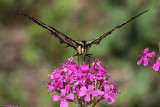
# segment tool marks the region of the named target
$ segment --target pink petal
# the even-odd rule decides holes
[[[69,89],[70,91],[71,85],[68,85],[66,86],[65,87],[65,88],[68,93]]]
[[[108,98],[108,104],[111,104],[115,102],[115,98]]]
[[[65,96],[66,92],[65,88],[64,90],[63,88],[61,91],[61,96]]]
[[[107,92],[104,96],[105,99],[108,99],[109,98],[109,94]]]
[[[108,92],[110,93],[106,93],[104,96],[104,98],[108,99],[108,103],[111,104],[115,101],[116,94],[114,93]]]
[[[92,63],[90,69],[91,71],[94,70],[95,66],[95,63]]]
[[[145,48],[143,53],[146,54],[148,53],[149,49],[150,48]]]
[[[114,93],[109,92],[105,94],[104,97],[105,98],[115,98],[116,96],[116,94]]]
[[[147,66],[148,64],[148,60],[146,56],[143,57],[144,66]]]
[[[116,96],[116,94],[114,93],[109,92],[111,98],[115,98]]]
[[[90,91],[94,89],[94,86],[90,85],[88,87],[88,91]]]
[[[61,96],[55,95],[53,97],[53,101],[56,101],[61,100]]]
[[[66,99],[70,99],[73,100],[74,98],[74,94],[72,93],[67,95],[66,94]]]
[[[87,88],[84,86],[83,85],[80,89],[79,95],[80,97],[86,95],[87,93]]]
[[[89,70],[89,66],[86,64],[85,64],[81,66],[81,70],[84,71]]]
[[[60,107],[68,107],[69,105],[67,101],[65,100],[67,99],[65,99],[61,100],[61,102]]]
[[[58,86],[62,88],[63,88],[63,82],[61,81],[57,82],[59,83]]]
[[[49,75],[48,76],[48,77],[51,81],[54,77],[54,75],[53,74]]]
[[[157,62],[152,66],[152,70],[153,69],[156,71],[158,71],[160,66],[160,63],[158,62]]]
[[[108,80],[106,80],[107,83],[112,84],[112,82]]]
[[[81,92],[80,91],[80,90],[77,86],[76,89],[77,93]]]
[[[140,65],[142,62],[142,57],[137,63],[137,65]]]
[[[151,58],[153,54],[155,54],[154,50],[152,53],[147,53],[146,57],[147,56]]]
[[[119,90],[117,90],[117,93],[119,94],[123,93]]]
[[[93,82],[94,82],[94,80],[93,76],[92,77],[91,75],[89,80]]]
[[[96,96],[104,94],[104,92],[98,89],[93,91],[90,93],[94,96]]]
[[[105,84],[104,87],[104,88],[107,93],[110,89],[110,86]]]
[[[88,102],[90,101],[90,94],[87,94],[85,98],[83,99]]]
[[[55,89],[53,86],[49,85],[48,88],[48,92],[53,92]]]

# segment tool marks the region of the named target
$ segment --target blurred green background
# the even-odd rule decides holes
[[[48,31],[25,18],[17,14],[16,10],[18,9],[26,13],[59,30],[73,39],[78,40],[92,40],[109,30],[141,12],[145,10],[150,9],[149,11],[123,27],[115,31],[105,39],[103,39],[99,45],[93,45],[89,52],[93,54],[94,57],[102,61],[111,75],[110,79],[116,81],[122,93],[117,96],[114,104],[109,105],[106,100],[98,104],[97,107],[160,107],[160,73],[152,70],[150,66],[146,67],[142,66],[137,66],[136,62],[139,60],[139,55],[144,48],[148,47],[150,48],[150,52],[154,50],[158,53],[158,49],[157,45],[160,39],[160,20],[159,22],[160,14],[160,0],[0,0],[0,106],[8,104],[18,105],[20,107],[59,107],[60,102],[52,102],[53,93],[47,94],[47,88],[48,74],[50,74],[55,67],[59,67],[66,60],[77,52],[71,48],[65,48],[66,45],[62,44]],[[75,106],[72,102],[69,107]],[[75,58],[76,62],[77,58]]]

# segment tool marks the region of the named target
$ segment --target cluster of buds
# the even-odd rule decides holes
[[[140,56],[141,58],[137,63],[139,66],[142,62],[143,61],[144,62],[144,66],[147,66],[149,62],[152,66],[152,69],[156,71],[160,71],[160,55],[159,57],[160,53],[160,41],[158,44],[159,51],[159,55],[156,55],[154,51],[150,53],[148,53],[149,49],[150,48],[145,48],[143,52]]]
[[[61,95],[60,96],[56,95],[53,96],[53,101],[57,101],[60,100],[61,102],[60,107],[69,107],[68,102],[73,102],[78,106],[85,107],[91,104],[93,104],[93,107],[99,102],[105,99],[107,99],[109,104],[112,104],[115,100],[116,94],[121,92],[122,91],[118,90],[118,85],[113,81],[114,82],[109,81],[110,74],[106,72],[106,67],[102,65],[101,61],[93,62],[92,61],[91,66],[88,66],[88,65],[84,63],[81,65],[77,65],[73,57],[69,59],[63,64],[58,68],[55,68],[52,73],[48,76],[50,80],[49,82],[48,80],[48,87],[47,85],[48,90],[48,94],[50,91],[51,93],[56,91],[57,92]]]

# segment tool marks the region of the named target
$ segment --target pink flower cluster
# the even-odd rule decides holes
[[[147,66],[149,62],[152,66],[152,69],[156,71],[160,71],[160,56],[158,56],[158,59],[157,56],[154,51],[150,53],[148,53],[149,49],[150,48],[145,48],[145,49],[141,55],[140,54],[141,59],[136,63],[139,65],[143,62],[142,61],[144,62],[144,66]],[[159,49],[159,53],[160,55],[160,41],[158,44]]]
[[[77,104],[83,107],[85,107],[83,106],[85,103],[85,106],[95,103],[93,104],[96,104],[104,99],[107,99],[109,104],[112,104],[115,100],[116,95],[117,93],[121,93],[122,92],[118,90],[118,85],[115,84],[115,82],[112,82],[107,79],[110,77],[110,74],[106,72],[106,70],[105,66],[102,66],[100,61],[95,62],[91,63],[91,66],[88,66],[88,65],[84,63],[81,65],[77,65],[73,57],[69,59],[64,63],[64,64],[59,67],[61,68],[55,68],[52,73],[48,76],[50,80],[49,82],[48,80],[48,87],[47,85],[48,91],[48,92],[52,92],[51,93],[55,91],[61,94],[60,96],[56,95],[53,96],[53,101],[57,101],[60,100],[61,102],[60,107],[68,107],[68,102],[75,102],[75,104]]]

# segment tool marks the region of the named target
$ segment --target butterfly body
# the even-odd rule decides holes
[[[89,45],[87,41],[81,41],[77,43],[79,43],[79,45],[77,47],[77,54],[80,55],[85,56],[88,52],[91,46]]]

